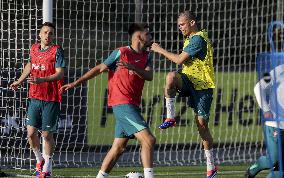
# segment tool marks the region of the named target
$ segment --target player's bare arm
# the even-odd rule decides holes
[[[157,43],[153,43],[151,47],[151,50],[158,53],[163,55],[168,59],[173,62],[180,65],[181,63],[182,65],[184,61],[189,58],[189,57],[188,53],[184,52],[180,53],[182,54],[177,54],[169,52],[163,48]]]
[[[50,82],[62,79],[64,75],[64,68],[56,68],[55,70],[57,71],[52,75],[45,77],[36,77],[30,76],[28,79],[27,77],[28,82],[34,84],[38,84],[44,82]]]
[[[17,90],[19,85],[27,78],[31,71],[31,64],[32,63],[28,62],[25,67],[19,79],[11,84],[10,87],[12,90]]]
[[[98,65],[93,68],[81,77],[75,81],[71,83],[65,85],[61,87],[60,91],[62,92],[67,90],[71,88],[73,88],[78,85],[85,81],[86,81],[98,75],[107,70],[108,70],[108,67],[104,64],[102,63]]]
[[[151,67],[149,66],[148,66],[144,69],[138,68],[135,66],[129,63],[125,62],[121,61],[123,62],[119,62],[118,61],[117,66],[124,67],[135,72],[139,77],[143,79],[148,81],[152,81],[153,79],[153,71]]]

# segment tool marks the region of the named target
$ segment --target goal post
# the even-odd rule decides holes
[[[46,23],[44,22],[49,22],[53,23],[53,0],[42,0],[42,24]],[[45,149],[44,149],[46,144],[45,141],[46,140],[42,137],[41,138],[42,148],[42,152],[43,156],[45,153]],[[50,163],[50,171],[52,171],[52,163]]]
[[[51,22],[52,24],[53,20],[53,0],[42,0],[42,11],[43,23],[47,22]]]

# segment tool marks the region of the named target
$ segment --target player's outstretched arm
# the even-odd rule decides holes
[[[81,77],[73,82],[65,85],[61,87],[60,91],[63,92],[71,88],[73,88],[85,81],[86,81],[100,74],[108,69],[108,68],[105,64],[101,63],[103,64],[100,64],[96,66],[86,73]]]
[[[189,57],[188,53],[184,52],[180,53],[182,54],[177,54],[169,52],[163,48],[157,43],[153,43],[151,47],[151,50],[158,53],[163,55],[168,59],[174,62],[175,63],[180,65],[181,64],[187,59],[189,58]]]
[[[32,63],[28,62],[25,67],[19,79],[11,84],[10,87],[12,90],[17,90],[19,85],[27,78],[31,71],[31,64]]]

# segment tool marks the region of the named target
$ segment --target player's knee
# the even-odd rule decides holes
[[[200,130],[206,130],[206,125],[202,123],[198,123],[197,126]]]
[[[53,134],[49,132],[43,131],[41,136],[46,140],[48,141],[52,139],[53,139]]]
[[[125,151],[125,147],[121,145],[114,145],[113,144],[112,149],[115,153],[115,154],[120,155]]]
[[[148,136],[146,140],[145,138],[145,140],[141,142],[142,147],[146,147],[150,149],[154,148],[154,146],[156,142],[156,138],[153,136],[149,136],[149,138]]]
[[[37,135],[38,137],[37,132],[28,132],[27,134],[27,138],[32,140],[33,139],[34,139]]]
[[[210,133],[208,126],[206,123],[199,123],[197,124],[198,130],[199,132],[201,137],[203,138],[207,138]]]
[[[156,138],[154,136],[150,136],[152,137],[149,137],[149,141],[148,141],[151,147],[155,147],[154,146],[156,142]]]
[[[175,72],[169,72],[166,77],[166,82],[167,84],[171,84],[175,82],[174,81],[176,74]]]
[[[202,130],[203,131],[207,131],[208,129],[208,123],[204,120],[203,116],[196,116],[196,122],[198,129]]]
[[[202,132],[206,132],[208,129],[207,124],[203,123],[197,123],[198,130]]]

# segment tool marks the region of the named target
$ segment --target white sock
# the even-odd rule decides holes
[[[213,154],[213,149],[209,150],[205,150],[205,155],[207,159],[207,171],[211,171],[211,170],[215,169],[215,166]]]
[[[154,173],[153,168],[144,168],[144,178],[154,178]]]
[[[97,178],[104,178],[109,177],[107,176],[110,175],[105,172],[100,170],[96,177]]]
[[[172,120],[175,116],[175,98],[165,98],[166,100],[167,115],[167,118],[171,118]]]
[[[45,155],[44,153],[43,157],[45,161],[42,171],[43,172],[51,172],[52,160],[52,156],[48,155]]]
[[[42,155],[39,149],[35,148],[32,148],[33,151],[35,155],[37,162],[38,163],[42,161],[43,159]]]

